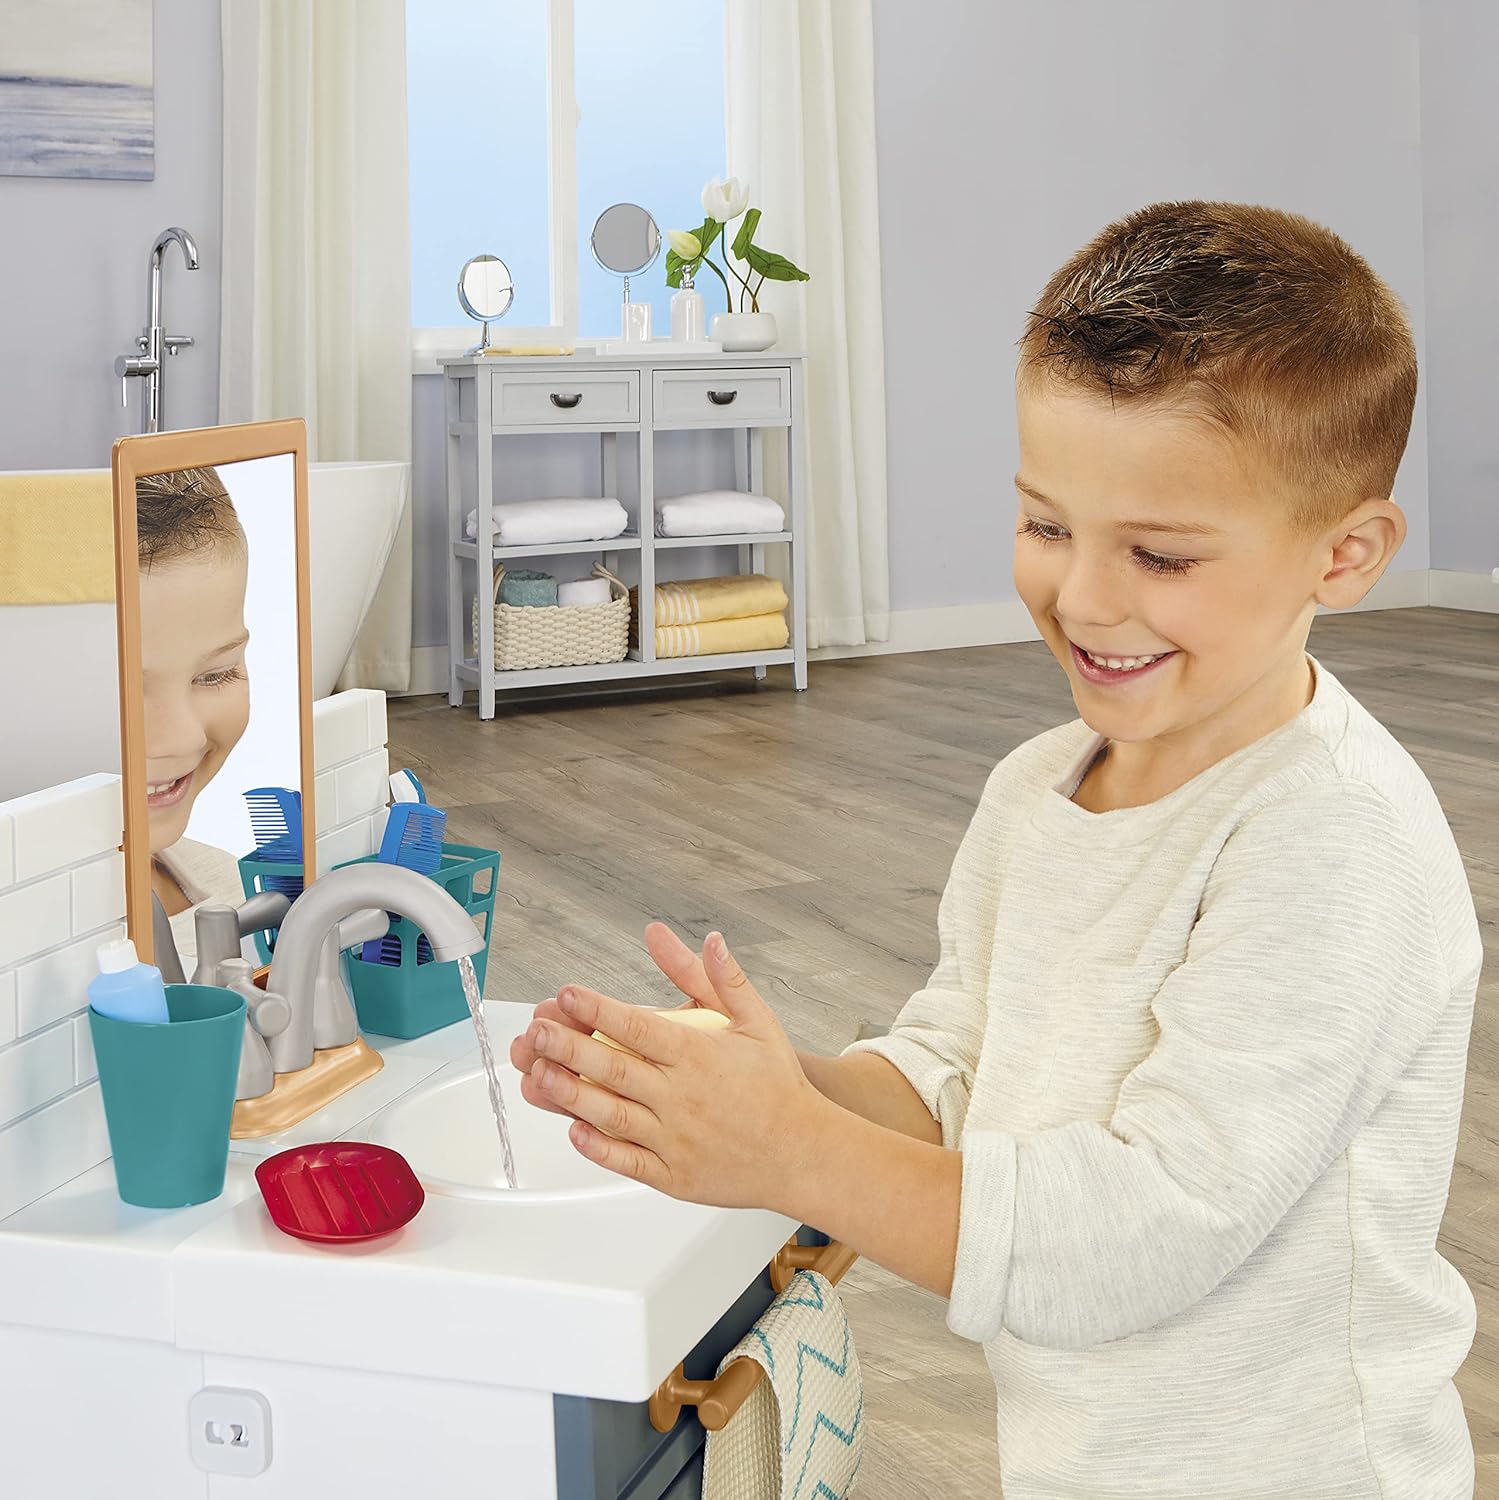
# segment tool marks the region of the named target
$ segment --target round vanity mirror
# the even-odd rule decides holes
[[[595,222],[591,237],[592,252],[598,264],[613,273],[628,277],[640,273],[653,264],[660,252],[661,234],[652,216],[640,206],[632,203],[618,203],[604,210]]]
[[[513,281],[508,266],[494,255],[484,254],[473,257],[465,263],[460,273],[457,290],[460,303],[466,315],[483,324],[481,343],[467,352],[471,354],[480,353],[489,343],[488,321],[502,317],[509,309],[514,297]]]

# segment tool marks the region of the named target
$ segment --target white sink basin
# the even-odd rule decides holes
[[[518,1186],[514,1191],[506,1186],[499,1141],[482,1066],[454,1064],[434,1081],[397,1100],[359,1130],[360,1138],[394,1148],[404,1156],[426,1189],[443,1195],[511,1202],[569,1202],[644,1193],[646,1186],[603,1169],[579,1154],[568,1139],[569,1118],[534,1108],[519,1095],[519,1076],[505,1064],[500,1067],[500,1085],[510,1131]]]

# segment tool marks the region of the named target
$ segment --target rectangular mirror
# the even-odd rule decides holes
[[[189,951],[191,907],[206,901],[239,906],[246,900],[244,859],[260,870],[268,858],[288,863],[297,875],[315,868],[315,839],[306,428],[298,419],[120,438],[113,447],[113,471],[120,717],[128,931],[143,961],[153,962],[153,894]],[[284,813],[289,835],[264,853]],[[300,806],[272,795],[279,788],[298,794]]]

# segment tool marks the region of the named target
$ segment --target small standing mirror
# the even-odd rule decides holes
[[[471,258],[462,268],[458,282],[458,298],[466,314],[483,325],[480,343],[466,351],[470,355],[482,353],[489,344],[489,322],[503,316],[510,309],[514,294],[513,279],[506,263],[493,255],[483,254]]]
[[[141,959],[151,962],[158,911],[184,960],[193,946],[193,910],[201,903],[239,906],[256,890],[299,890],[304,872],[315,869],[307,505],[307,441],[304,421],[295,419],[119,439],[113,452],[127,924]],[[276,869],[278,883],[260,882],[260,862]],[[280,818],[287,836],[274,843],[272,824]]]
[[[606,208],[596,220],[591,236],[591,249],[596,262],[605,269],[624,278],[624,305],[622,315],[622,337],[627,340],[648,340],[650,336],[650,304],[630,302],[630,277],[649,269],[661,252],[661,235],[655,220],[644,208],[632,203],[619,203]]]

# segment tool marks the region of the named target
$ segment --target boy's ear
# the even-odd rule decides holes
[[[1408,530],[1404,514],[1392,499],[1372,499],[1363,503],[1339,528],[1343,533],[1331,548],[1329,562],[1316,591],[1316,601],[1331,609],[1344,610],[1358,604],[1373,587],[1403,544]]]

